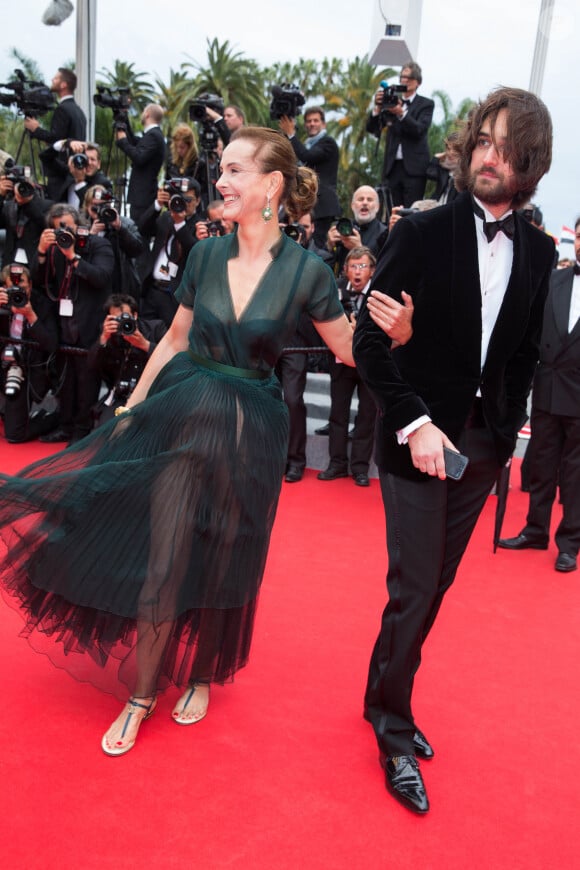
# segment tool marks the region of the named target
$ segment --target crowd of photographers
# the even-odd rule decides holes
[[[0,297],[0,402],[6,440],[17,442],[39,437],[47,442],[75,442],[127,400],[153,348],[171,322],[177,306],[175,295],[190,249],[203,238],[235,231],[222,217],[223,204],[216,191],[220,157],[233,132],[246,122],[243,111],[209,94],[200,95],[190,106],[190,124],[179,123],[165,140],[161,105],[148,104],[141,114],[142,134],[134,133],[130,120],[131,97],[128,90],[99,87],[93,101],[113,114],[112,144],[125,155],[128,183],[107,177],[100,145],[86,140],[86,118],[74,99],[77,78],[71,70],[59,69],[49,86],[27,81],[19,70],[0,96],[0,105],[16,105],[25,118],[23,140],[15,160],[8,157],[0,173],[0,229],[5,230]],[[341,216],[337,192],[339,146],[326,131],[325,114],[318,106],[304,110],[305,138],[297,132],[296,117],[303,113],[304,97],[293,84],[273,87],[270,116],[289,139],[299,161],[313,168],[319,176],[319,199],[313,211],[292,225],[279,215],[284,230],[327,262],[336,273],[345,309],[354,317],[371,277],[375,258],[389,231],[381,215],[397,220],[414,199],[422,199],[428,175],[435,181],[439,202],[452,198],[454,158],[451,140],[445,153],[430,160],[426,141],[434,104],[415,93],[422,80],[419,65],[410,62],[403,67],[398,86],[383,82],[372,103],[366,130],[380,137],[387,130],[383,177],[352,192],[351,214]],[[363,405],[352,439],[350,472],[358,485],[367,486],[372,434],[365,394],[337,359],[330,362],[332,404],[329,425],[331,462],[319,479],[329,480],[349,474],[346,446],[351,395],[356,387]],[[286,480],[300,481],[306,462],[306,411],[303,398],[308,362],[307,352],[285,355],[277,367],[290,413],[291,429]],[[301,322],[293,345],[306,348],[321,342],[308,324]],[[38,118],[54,109],[48,130]],[[29,164],[19,158],[25,144],[29,147]],[[36,172],[33,141],[37,150],[42,172]]]

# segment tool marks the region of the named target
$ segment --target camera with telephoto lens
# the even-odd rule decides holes
[[[224,228],[223,224],[221,220],[215,220],[211,221],[207,221],[206,225],[209,237],[216,237],[224,235]]]
[[[48,86],[41,82],[28,80],[22,70],[16,69],[14,73],[16,79],[0,85],[0,87],[12,91],[9,95],[0,93],[0,106],[8,106],[15,104],[19,112],[27,117],[38,117],[55,108],[56,104],[55,97]]]
[[[33,196],[35,191],[34,186],[30,179],[32,175],[30,166],[17,165],[12,158],[8,158],[5,162],[4,167],[4,172],[6,179],[13,182],[15,188],[21,197],[26,198]]]
[[[9,396],[13,396],[18,393],[25,378],[23,370],[19,363],[20,362],[18,352],[15,346],[10,344],[3,347],[1,356],[2,362],[2,366],[7,369],[4,388],[5,395]]]
[[[115,200],[113,195],[110,191],[98,189],[94,192],[92,207],[96,214],[96,219],[107,227],[115,223],[119,215],[113,204]]]
[[[106,86],[97,85],[97,92],[93,97],[93,102],[95,106],[102,108],[107,108],[113,110],[113,129],[126,131],[128,127],[129,119],[128,113],[132,103],[130,88],[126,87],[120,87],[116,89],[112,89]]]
[[[123,312],[114,318],[117,323],[117,332],[123,335],[131,335],[135,333],[137,329],[137,323],[134,317],[129,312]]]
[[[70,229],[65,222],[60,222],[59,228],[55,229],[55,244],[62,250],[66,250],[70,248],[75,244],[76,238],[75,232]]]
[[[71,161],[74,168],[78,170],[85,170],[88,168],[89,162],[86,154],[82,153],[77,153],[72,156]]]
[[[173,178],[165,181],[163,189],[171,194],[169,202],[169,209],[174,212],[179,213],[184,213],[187,208],[187,203],[192,199],[186,195],[189,189],[189,180],[185,178]]]
[[[305,104],[305,98],[298,86],[290,84],[284,83],[281,85],[276,85],[272,87],[271,91],[273,98],[270,105],[270,119],[277,120],[284,116],[294,118],[302,113],[301,107]]]

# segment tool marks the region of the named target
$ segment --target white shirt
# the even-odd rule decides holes
[[[568,332],[572,331],[580,315],[580,275],[574,275],[570,304],[568,328]]]

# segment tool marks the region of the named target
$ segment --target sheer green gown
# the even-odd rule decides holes
[[[0,475],[0,525],[8,549],[2,564],[2,588],[6,597],[17,605],[26,620],[23,632],[33,645],[74,676],[119,695],[134,688],[135,671],[145,672],[151,691],[196,680],[224,682],[247,662],[257,600],[286,460],[287,412],[272,367],[295,331],[300,313],[306,310],[315,321],[331,321],[343,315],[332,273],[320,260],[284,236],[272,251],[272,261],[238,320],[235,315],[228,282],[227,261],[237,253],[236,235],[199,242],[190,255],[177,298],[194,312],[188,352],[177,354],[158,374],[145,401],[61,453],[30,466],[14,477]]]

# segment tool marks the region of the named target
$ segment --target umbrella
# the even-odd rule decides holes
[[[493,545],[493,552],[496,552],[501,533],[502,526],[507,504],[511,466],[513,457],[510,457],[506,464],[500,471],[496,480],[496,489],[497,501],[495,519]]]

